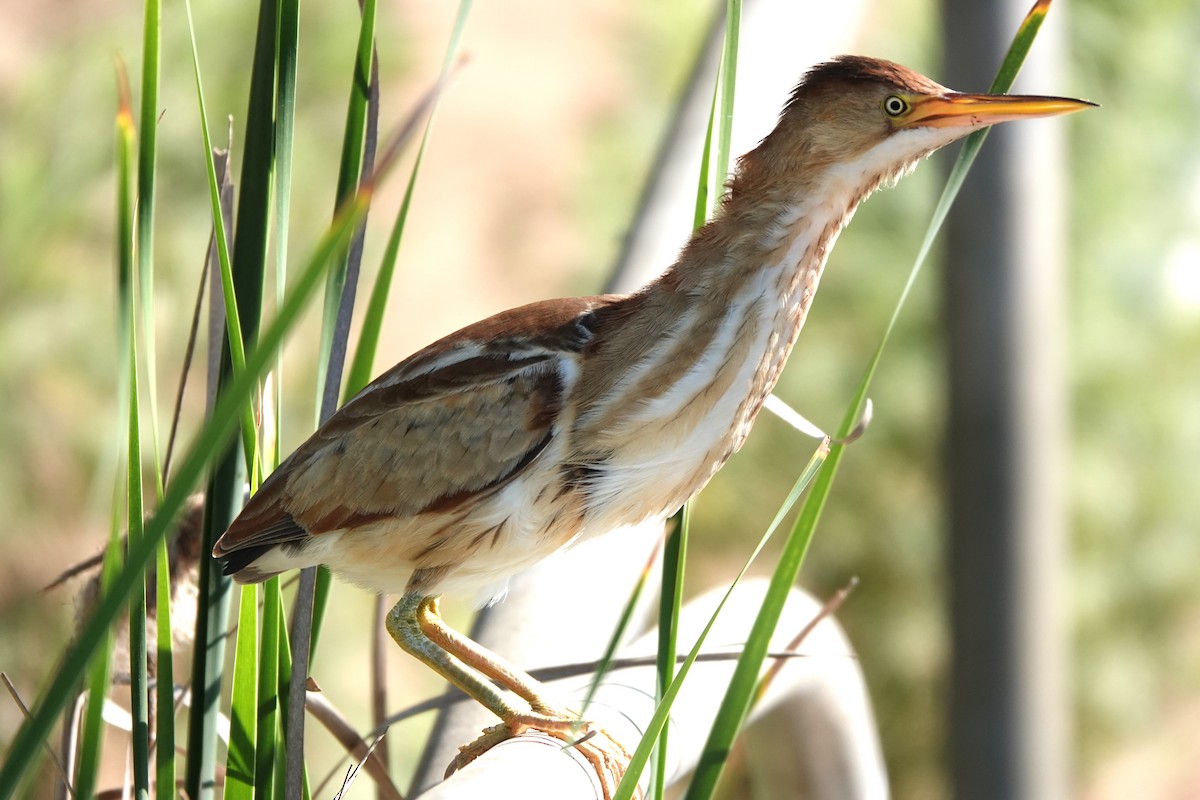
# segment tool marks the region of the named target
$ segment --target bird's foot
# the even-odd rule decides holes
[[[573,748],[579,752],[592,767],[600,782],[604,800],[611,800],[631,760],[631,755],[619,741],[598,725],[585,725],[575,737],[556,736],[564,741],[567,747]],[[641,800],[642,794],[639,787],[635,787],[633,795],[634,800]]]
[[[448,777],[472,762],[501,742],[511,738],[514,734],[506,725],[500,724],[485,729],[479,737],[467,744],[460,746],[458,753],[446,769],[444,777]]]
[[[581,721],[569,713],[560,715],[556,713],[552,716],[539,714],[519,714],[498,725],[485,729],[480,737],[459,749],[459,753],[446,770],[447,777],[481,756],[499,743],[529,731],[538,731],[564,742],[564,748],[573,748],[590,764],[599,781],[604,799],[611,800],[632,756],[620,742],[594,723]],[[641,791],[637,788],[633,797],[641,799]]]

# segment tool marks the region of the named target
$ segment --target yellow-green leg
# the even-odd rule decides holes
[[[557,719],[569,718],[573,716],[570,712],[554,708],[545,701],[545,687],[529,675],[498,655],[447,626],[440,616],[437,597],[430,597],[418,606],[417,619],[421,630],[429,640],[446,651],[455,655],[466,665],[482,673],[528,702],[534,713]]]
[[[556,709],[545,702],[543,686],[520,669],[447,626],[438,614],[438,597],[408,592],[389,613],[385,622],[388,632],[401,647],[500,718],[503,724],[487,729],[479,739],[460,749],[460,754],[447,770],[447,776],[476,758],[501,741],[531,729],[545,732],[576,748],[594,768],[601,782],[605,797],[610,797],[629,760],[629,755],[622,745],[603,731],[579,720],[572,712]],[[513,706],[488,678],[529,703],[529,711]]]
[[[388,632],[400,647],[434,670],[449,682],[497,715],[515,735],[529,728],[558,733],[568,733],[578,725],[573,714],[551,708],[541,697],[543,687],[531,677],[488,650],[448,627],[438,614],[438,598],[411,593],[405,595],[389,613],[386,622]],[[484,676],[529,702],[529,712],[515,707]]]

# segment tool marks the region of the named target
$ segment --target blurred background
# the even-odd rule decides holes
[[[1024,88],[1096,99],[1104,108],[1062,122],[1067,157],[1066,340],[1069,439],[1065,468],[1069,536],[1062,599],[1068,620],[1072,793],[1080,798],[1200,797],[1200,514],[1200,147],[1200,6],[1178,0],[1060,2],[1046,25],[1061,44],[1063,69],[1055,85]],[[114,57],[139,74],[141,6],[98,0],[45,3],[4,0],[0,7],[0,495],[4,557],[0,561],[0,666],[31,699],[73,630],[78,582],[48,593],[41,590],[67,567],[100,551],[107,535],[117,447],[110,429],[116,416],[114,253]],[[443,100],[402,248],[377,372],[435,338],[491,312],[538,298],[598,292],[616,258],[647,172],[711,18],[708,3],[510,2],[477,5],[462,44],[470,58]],[[942,442],[947,392],[939,271],[955,268],[934,256],[893,338],[872,392],[877,411],[870,433],[849,452],[800,580],[811,592],[826,597],[856,574],[862,583],[839,614],[866,671],[896,797],[948,797],[946,722],[949,652]],[[834,427],[888,318],[938,194],[944,172],[930,165],[865,205],[841,240],[778,393],[821,426]],[[168,7],[164,24],[156,274],[160,407],[165,417],[174,393],[210,221],[185,22],[180,8]],[[307,253],[332,211],[345,96],[357,33],[357,8],[348,2],[309,4],[303,9],[291,253]],[[688,581],[692,594],[719,583],[744,559],[814,446],[766,415],[749,442],[699,498]],[[440,63],[455,8],[447,2],[405,0],[380,5],[379,27],[384,132],[400,119]],[[235,142],[244,108],[256,9],[248,4],[214,0],[194,8],[211,125],[233,116]],[[941,7],[924,1],[864,2],[848,50],[899,60],[953,87],[978,92],[941,68]],[[314,419],[316,314],[288,349],[285,452],[305,438]],[[323,652],[345,656],[368,643],[370,597],[339,586]],[[380,194],[368,233],[364,275],[370,280],[403,189],[401,176]],[[433,678],[396,655],[393,680],[407,702],[437,691]],[[319,658],[313,672],[351,717],[367,707],[357,685],[336,689],[334,664]],[[185,401],[181,437],[194,433],[204,402],[196,390]],[[6,699],[0,702],[0,750],[19,723],[19,712]]]

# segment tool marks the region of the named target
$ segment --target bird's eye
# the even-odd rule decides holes
[[[909,109],[909,105],[902,97],[895,95],[890,95],[883,101],[883,108],[886,114],[891,117],[897,117],[903,114]]]

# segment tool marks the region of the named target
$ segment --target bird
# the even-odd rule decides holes
[[[561,549],[621,527],[671,515],[702,488],[741,446],[778,379],[811,307],[829,252],[861,201],[881,187],[892,185],[931,153],[971,132],[995,123],[1076,112],[1095,104],[1058,96],[959,94],[895,62],[860,56],[842,56],[812,67],[794,87],[772,131],[739,160],[713,217],[697,230],[663,274],[635,292],[541,301],[498,313],[430,344],[380,375],[325,422],[269,476],[213,547],[213,555],[237,582],[258,582],[290,569],[323,564],[350,583],[400,596],[385,624],[397,644],[496,714],[502,722],[481,738],[482,745],[534,728],[564,738],[580,724],[573,713],[556,706],[531,676],[447,626],[438,613],[441,595],[467,595],[485,601],[501,596],[510,577]]]

